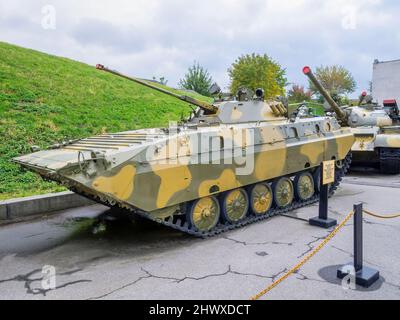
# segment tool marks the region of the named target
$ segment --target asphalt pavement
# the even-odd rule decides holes
[[[244,299],[248,299],[266,287],[307,255],[330,231],[310,226],[305,220],[316,215],[319,207],[315,205],[292,212],[290,217],[280,216],[208,239],[198,239],[144,220],[131,220],[117,219],[107,222],[106,231],[94,226],[99,217],[106,217],[109,212],[106,207],[99,205],[60,211],[55,215],[30,221],[0,226],[0,299]],[[400,219],[382,220],[365,216],[364,221],[364,264],[379,270],[381,274],[380,280],[368,289],[350,288],[336,278],[336,271],[339,266],[352,261],[353,229],[352,220],[316,255],[297,272],[284,281],[261,299],[400,299]],[[400,212],[400,176],[383,176],[377,173],[360,171],[349,175],[329,204],[329,215],[341,222],[356,202],[363,202],[367,209],[383,214]],[[46,276],[51,269],[55,271],[55,284]]]

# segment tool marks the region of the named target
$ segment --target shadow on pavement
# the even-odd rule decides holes
[[[342,280],[337,278],[337,270],[344,265],[334,265],[332,266],[328,266],[323,268],[318,271],[319,276],[326,281],[332,284],[335,284],[341,286],[342,284]],[[385,281],[385,279],[381,276],[379,277],[381,278],[370,287],[368,288],[364,288],[360,286],[356,285],[356,291],[366,292],[370,292],[379,290],[382,286]],[[347,289],[342,289],[345,290]]]

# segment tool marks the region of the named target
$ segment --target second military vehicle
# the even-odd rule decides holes
[[[349,152],[354,142],[354,136],[349,128],[341,128],[335,117],[296,118],[289,119],[285,105],[280,101],[265,101],[263,90],[257,90],[254,97],[241,90],[238,100],[226,101],[210,104],[186,96],[182,96],[150,83],[126,76],[98,64],[97,69],[109,72],[192,104],[196,107],[188,120],[165,128],[146,129],[100,135],[57,145],[54,149],[36,152],[16,158],[16,162],[48,179],[59,182],[75,192],[111,207],[120,207],[170,227],[198,236],[210,236],[313,203],[317,202],[321,162],[334,160],[336,164],[336,178],[330,189],[332,195],[349,167],[350,159]]]
[[[399,109],[397,105],[394,101],[388,101],[385,107],[380,106],[372,101],[372,97],[367,95],[365,92],[361,95],[358,106],[349,106],[339,107],[315,76],[309,67],[304,67],[303,71],[325,99],[337,116],[338,120],[342,126],[350,127],[355,136],[355,142],[352,148],[353,159],[353,163],[364,163],[377,164],[382,173],[392,174],[396,174],[400,173],[400,124]]]

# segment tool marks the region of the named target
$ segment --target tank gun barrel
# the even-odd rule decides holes
[[[317,79],[313,73],[310,67],[307,66],[303,68],[303,72],[310,80],[315,86],[325,99],[337,115],[338,119],[341,123],[345,123],[347,119],[346,113],[343,111],[333,99],[328,92]]]
[[[188,96],[176,94],[172,92],[156,86],[152,85],[145,81],[119,73],[118,71],[112,70],[100,64],[96,64],[96,69],[108,72],[110,73],[126,79],[142,85],[178,99],[184,101],[201,108],[202,109],[209,112],[214,113],[219,109],[215,106],[198,100]]]

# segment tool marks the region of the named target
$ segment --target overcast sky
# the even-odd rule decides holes
[[[169,85],[175,86],[187,69],[195,60],[208,69],[215,80],[224,88],[229,85],[227,69],[238,56],[247,53],[266,53],[287,69],[288,82],[306,84],[306,80],[300,71],[305,64],[314,67],[321,65],[342,64],[353,73],[358,84],[358,91],[367,88],[372,76],[372,64],[374,59],[389,60],[400,58],[400,2],[393,0],[215,0],[192,1],[188,0],[58,0],[52,1],[0,0],[0,40],[85,62],[92,65],[100,63],[129,74],[145,78],[165,76],[169,81]]]

